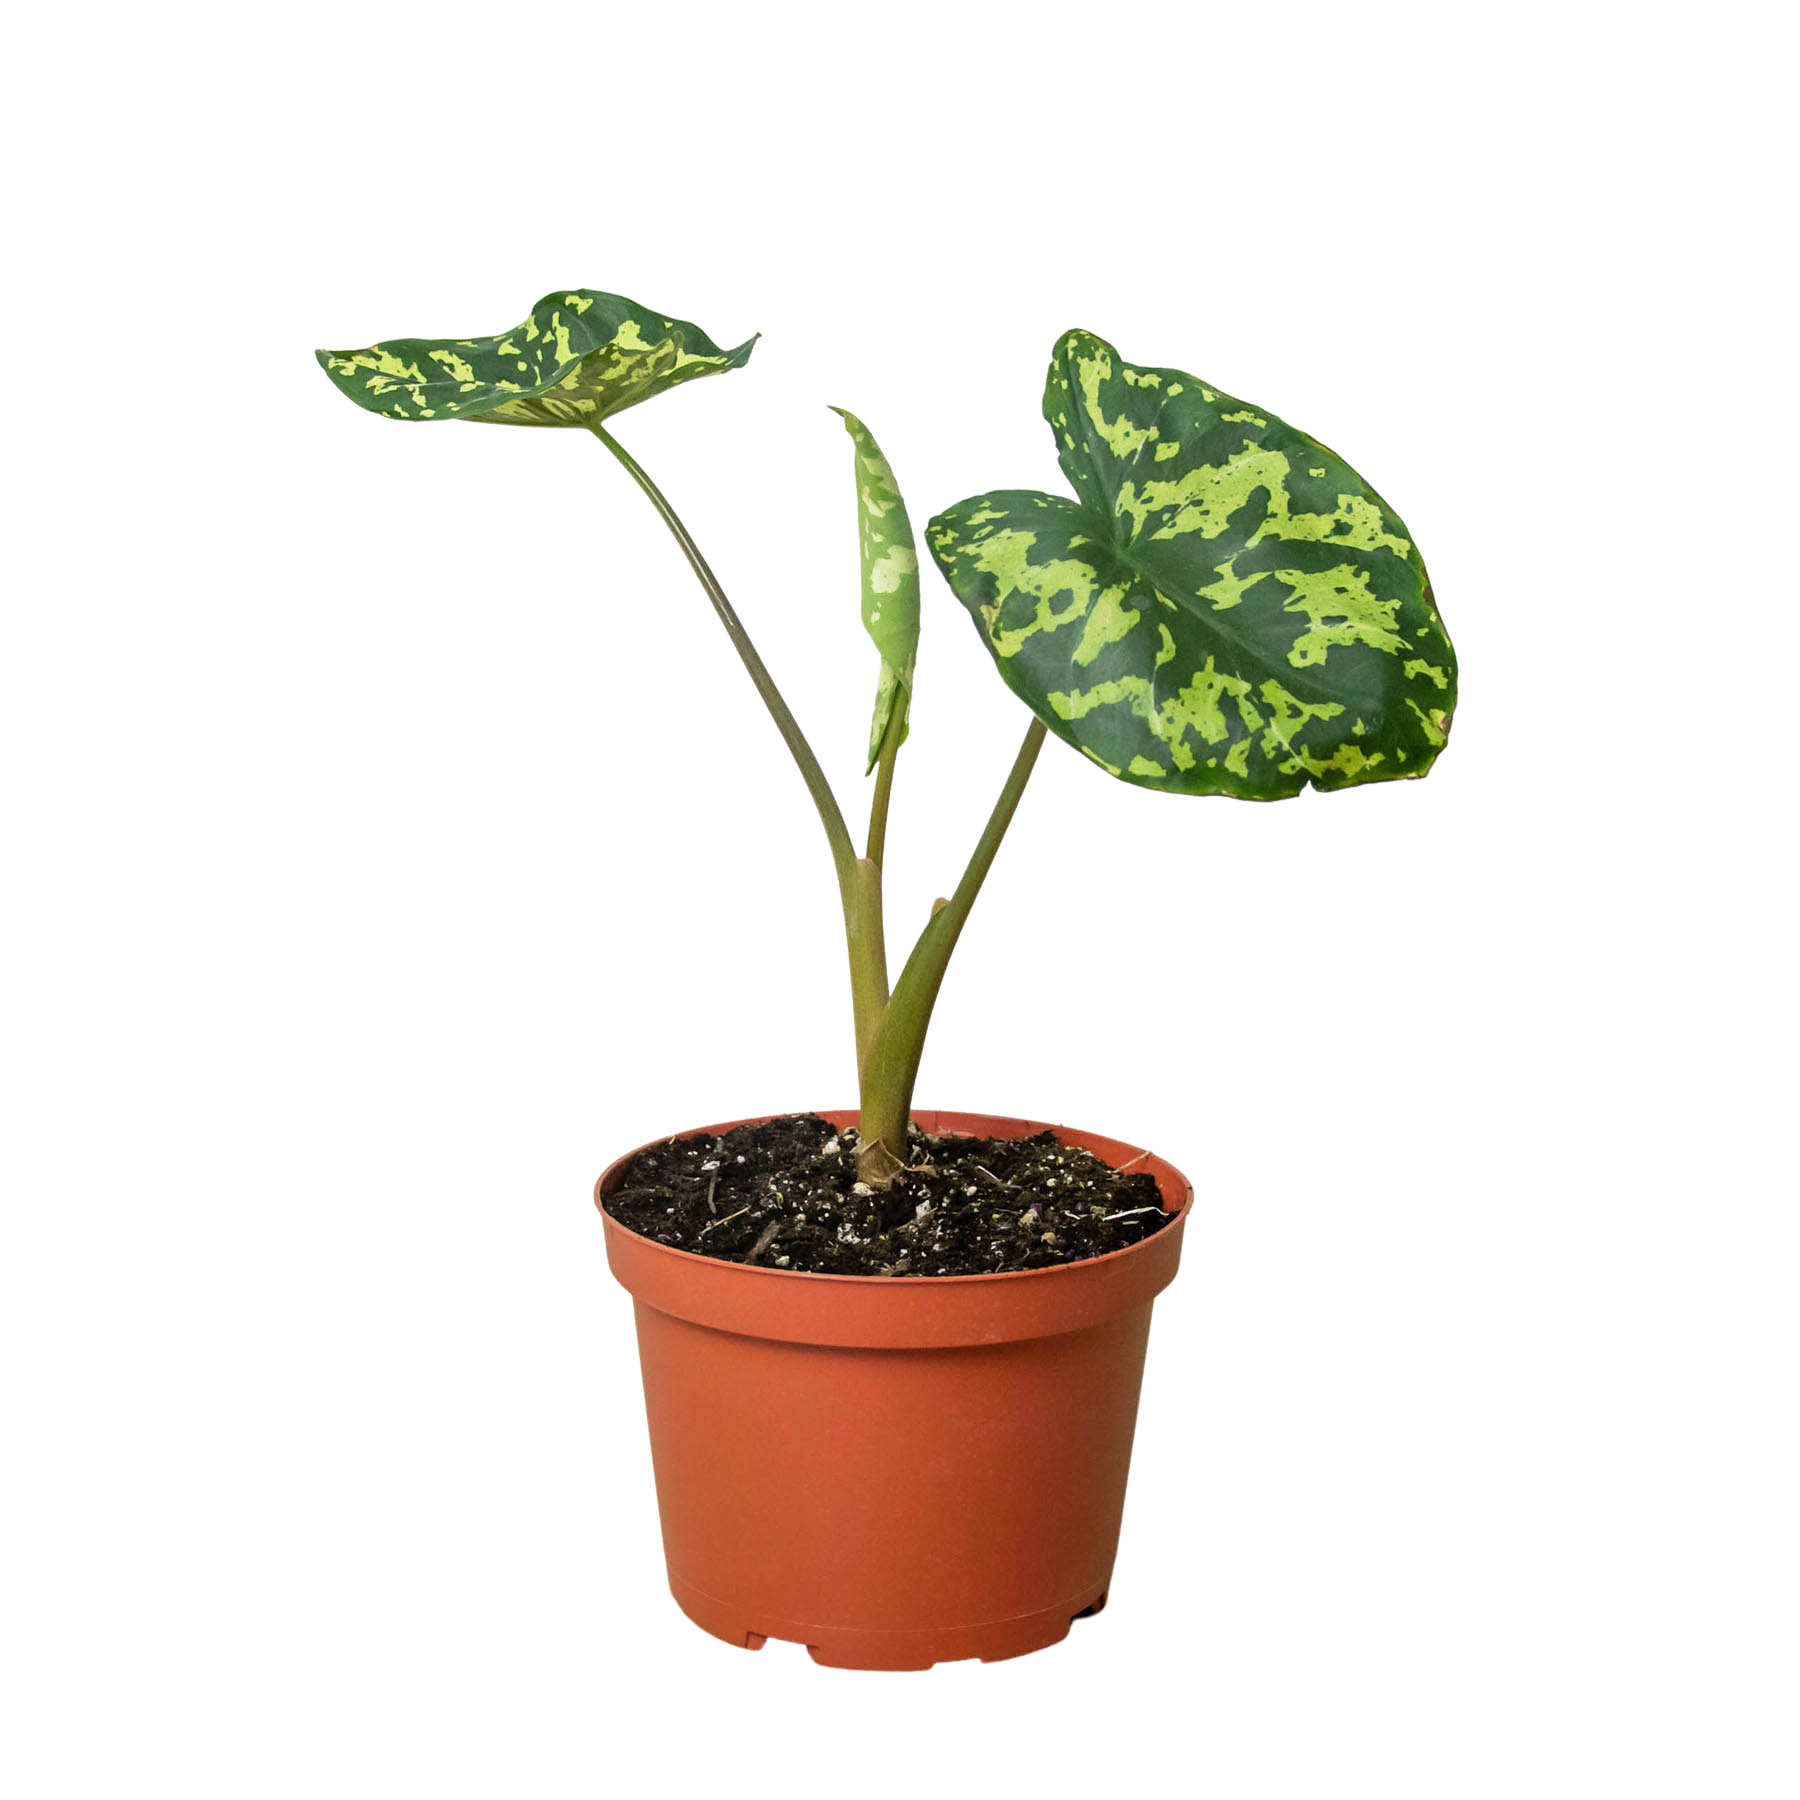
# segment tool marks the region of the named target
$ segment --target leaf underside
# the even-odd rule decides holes
[[[874,768],[891,720],[897,716],[896,746],[905,741],[918,638],[920,590],[916,545],[908,515],[893,472],[872,434],[853,414],[835,406],[854,444],[862,579],[862,618],[882,657],[868,751],[868,770]]]
[[[317,359],[337,387],[359,405],[382,416],[405,420],[455,419],[526,426],[589,426],[691,379],[740,367],[749,359],[755,339],[725,351],[695,325],[656,313],[615,294],[577,289],[548,294],[515,329],[492,337],[444,340],[394,339],[359,350],[316,351]]]
[[[972,615],[1005,681],[1052,730],[1121,780],[1167,791],[1261,799],[1425,774],[1445,743],[1456,698],[1456,664],[1420,555],[1400,519],[1344,461],[1306,434],[1177,370],[1130,366],[1102,339],[1074,330],[1056,345],[1043,403],[1075,499],[1032,491],[997,491],[966,500],[930,520],[927,540],[952,589]]]

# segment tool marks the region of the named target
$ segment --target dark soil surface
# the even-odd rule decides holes
[[[1097,1256],[1139,1242],[1168,1223],[1154,1178],[1143,1172],[1117,1172],[1084,1149],[1061,1145],[1047,1132],[1019,1140],[927,1135],[911,1127],[907,1171],[885,1195],[856,1182],[856,1130],[838,1130],[814,1114],[675,1139],[642,1152],[625,1168],[605,1210],[627,1228],[658,1243],[726,1261],[805,1272],[877,1276],[950,1276],[1040,1268]]]

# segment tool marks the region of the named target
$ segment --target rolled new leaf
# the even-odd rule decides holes
[[[855,415],[835,407],[854,443],[862,577],[862,614],[864,625],[882,655],[868,752],[868,771],[875,767],[891,719],[897,718],[896,746],[906,738],[919,625],[919,583],[916,545],[905,506],[890,466],[872,435]]]
[[[1073,330],[1054,350],[1043,406],[1076,499],[1029,491],[998,491],[967,500],[931,520],[927,540],[952,589],[972,615],[1004,680],[1050,729],[1121,780],[1165,791],[1265,799],[1425,774],[1446,742],[1456,695],[1456,663],[1419,552],[1399,517],[1347,463],[1303,432],[1178,370],[1133,367],[1099,337]]]
[[[316,351],[317,359],[336,386],[357,404],[382,416],[405,420],[455,419],[529,426],[586,427],[694,378],[741,367],[749,358],[756,338],[724,351],[696,325],[656,313],[618,295],[586,289],[547,294],[520,326],[493,337],[444,340],[393,339],[358,350]]]

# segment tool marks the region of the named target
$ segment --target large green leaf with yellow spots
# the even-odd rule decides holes
[[[1398,516],[1346,462],[1305,433],[1178,370],[1130,366],[1100,338],[1074,330],[1054,350],[1043,406],[1076,499],[1028,491],[994,492],[961,502],[930,521],[927,540],[951,587],[973,616],[1004,679],[1050,729],[1122,780],[1168,791],[1266,799],[1426,773],[1445,743],[1455,702],[1456,664],[1419,552]]]
[[[369,411],[402,420],[456,419],[529,426],[589,426],[683,382],[742,366],[749,359],[755,339],[725,351],[695,325],[648,310],[618,295],[589,290],[552,292],[539,302],[521,325],[494,337],[442,340],[394,339],[356,350],[316,352],[318,361],[341,391]]]
[[[891,719],[897,717],[896,746],[906,738],[918,634],[920,589],[916,546],[908,515],[893,472],[872,434],[853,414],[835,406],[854,444],[862,581],[862,618],[880,653],[881,667],[868,750],[868,768],[873,770]]]

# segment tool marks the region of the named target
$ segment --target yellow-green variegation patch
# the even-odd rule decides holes
[[[1132,367],[1100,338],[1074,330],[1056,345],[1043,402],[1075,500],[1031,491],[998,491],[964,501],[930,521],[927,540],[954,592],[971,613],[1006,682],[1052,730],[1121,780],[1168,791],[1265,799],[1426,773],[1445,743],[1455,702],[1457,665],[1418,550],[1400,519],[1347,463],[1303,432],[1178,370]]]
[[[916,546],[906,509],[891,468],[872,435],[855,415],[835,407],[854,443],[862,578],[862,618],[882,657],[868,752],[868,768],[873,770],[891,719],[897,718],[896,748],[906,735],[919,625],[919,582]]]
[[[369,411],[402,420],[456,419],[529,426],[590,426],[688,380],[740,367],[749,359],[755,339],[723,351],[698,327],[636,305],[623,297],[589,289],[547,294],[519,327],[493,337],[446,340],[395,339],[357,350],[316,352],[318,361],[341,391]]]

